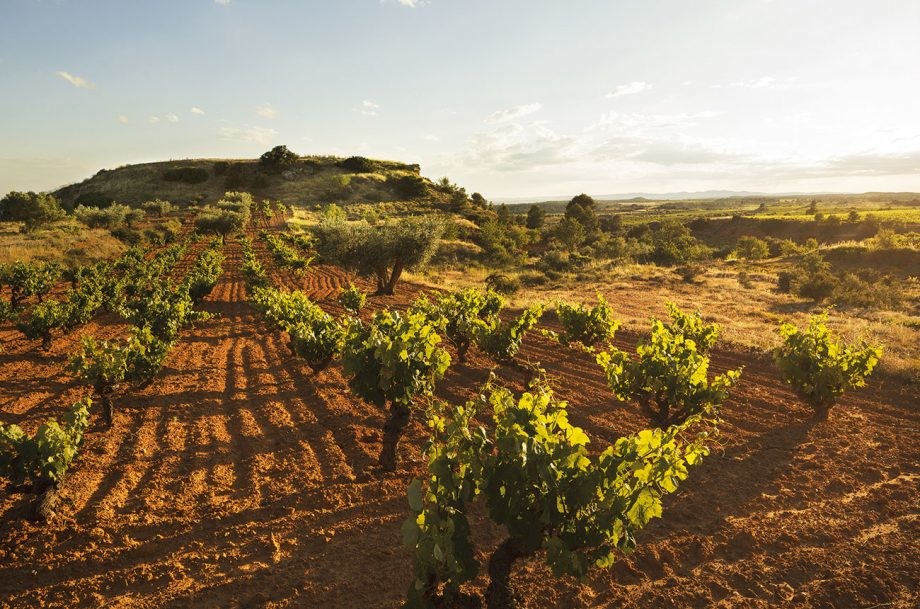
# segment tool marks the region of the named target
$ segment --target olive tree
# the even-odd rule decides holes
[[[317,251],[323,260],[344,266],[364,275],[375,275],[377,282],[377,294],[393,294],[396,285],[404,271],[422,268],[436,251],[445,227],[442,219],[432,216],[404,218],[394,221],[370,225],[365,222],[349,223],[339,218],[325,218],[314,231],[317,238]]]
[[[19,221],[24,222],[24,231],[30,232],[43,225],[61,219],[65,215],[57,199],[51,194],[43,193],[11,191],[0,200],[0,220],[9,221]]]

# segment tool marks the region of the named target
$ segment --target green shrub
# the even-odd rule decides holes
[[[485,280],[485,284],[487,289],[502,295],[509,296],[514,294],[520,291],[521,285],[517,278],[500,273],[491,273]]]
[[[161,368],[172,346],[173,342],[161,340],[154,336],[148,327],[134,327],[130,338],[124,340],[100,341],[91,336],[84,336],[81,342],[81,349],[71,357],[69,369],[82,380],[91,385],[101,405],[106,424],[109,428],[113,425],[114,403],[114,393],[125,383],[132,383],[142,387],[148,385]]]
[[[770,257],[770,249],[767,242],[756,237],[750,236],[742,236],[737,240],[735,251],[738,257],[748,260],[756,261]]]
[[[585,304],[571,305],[564,303],[558,303],[555,308],[556,313],[563,330],[559,338],[564,344],[579,343],[589,347],[601,342],[608,342],[612,340],[620,324],[613,317],[612,309],[600,293],[597,293],[598,304],[589,308]]]
[[[806,330],[799,330],[794,324],[781,324],[780,333],[784,343],[774,350],[774,361],[784,381],[792,386],[801,397],[812,406],[818,419],[826,419],[830,408],[847,389],[865,386],[865,379],[872,373],[882,354],[882,348],[870,345],[864,341],[857,345],[850,345],[832,335],[826,325],[827,314],[811,316]]]
[[[290,339],[290,348],[293,353],[306,361],[316,375],[325,368],[341,353],[344,343],[346,328],[318,306],[314,305],[313,314],[305,321],[301,321],[295,324],[282,324]]]
[[[427,196],[429,193],[428,181],[418,175],[401,175],[399,176],[389,176],[386,183],[397,195],[400,199],[415,199]]]
[[[0,220],[7,221],[20,221],[24,223],[24,231],[30,232],[46,224],[63,218],[65,214],[56,198],[52,195],[46,193],[24,192],[11,191],[0,200]]]
[[[339,162],[338,166],[343,169],[356,173],[374,173],[377,169],[377,164],[371,160],[361,156],[351,156]]]
[[[610,388],[617,398],[624,401],[636,400],[650,418],[662,427],[673,424],[679,424],[698,414],[708,415],[715,412],[728,396],[728,391],[739,379],[742,370],[729,371],[709,381],[707,372],[710,359],[700,352],[696,342],[683,334],[672,331],[659,320],[653,320],[651,335],[636,347],[637,358],[633,359],[626,353],[617,349],[599,353],[595,359],[604,371]]]
[[[429,411],[430,438],[426,458],[428,469],[424,479],[410,482],[407,493],[410,515],[401,528],[403,543],[413,554],[413,580],[407,593],[406,606],[414,609],[453,606],[478,606],[475,601],[460,602],[460,586],[477,576],[478,562],[468,515],[482,512],[508,534],[489,558],[489,584],[485,593],[487,607],[514,607],[520,592],[514,589],[513,565],[517,559],[543,555],[553,574],[585,577],[592,568],[610,568],[617,553],[628,554],[635,548],[637,532],[663,513],[663,496],[673,492],[708,452],[707,443],[717,430],[715,418],[697,418],[666,430],[645,430],[622,438],[599,454],[588,450],[589,436],[569,422],[566,403],[556,398],[544,382],[517,396],[507,389],[486,385],[477,398],[462,405],[442,405]],[[471,503],[482,499],[482,511],[473,509]]]
[[[353,284],[349,284],[348,288],[341,291],[338,300],[345,310],[353,315],[358,315],[365,305],[368,296],[361,290]]]
[[[475,339],[479,328],[498,315],[504,305],[503,300],[499,294],[491,290],[483,292],[474,288],[469,288],[456,292],[439,294],[433,304],[420,299],[412,307],[416,310],[425,310],[429,319],[444,331],[445,335],[457,350],[459,363],[465,363],[468,350]]]
[[[174,205],[168,201],[158,199],[149,201],[142,204],[141,207],[144,211],[150,214],[155,214],[160,217],[164,217],[176,209]]]
[[[48,294],[62,275],[62,270],[59,264],[52,262],[36,262],[28,263],[21,261],[17,261],[11,264],[0,266],[0,283],[8,286],[10,290],[10,301],[13,308],[18,309],[25,300],[34,296],[41,302],[46,294]]]
[[[107,207],[116,201],[113,196],[98,192],[86,192],[78,195],[74,201],[74,205],[77,206],[83,205],[83,206],[103,208]]]
[[[223,271],[222,264],[226,258],[221,251],[223,241],[218,239],[206,250],[200,254],[185,281],[186,287],[190,296],[195,302],[199,302],[213,291]]]
[[[363,275],[375,274],[378,294],[392,294],[404,270],[416,270],[424,267],[437,250],[444,227],[444,219],[436,216],[408,217],[396,222],[387,222],[371,226],[364,223],[348,224],[337,213],[324,213],[319,226],[314,229],[317,251],[324,261],[335,263],[354,270]]]
[[[195,224],[196,230],[200,233],[210,233],[226,237],[232,234],[242,231],[246,226],[248,222],[247,218],[244,214],[235,211],[210,208],[206,208],[195,218]]]
[[[676,267],[674,270],[681,278],[686,283],[695,283],[697,279],[705,275],[706,267],[700,264],[685,264]]]
[[[300,157],[283,145],[279,145],[264,153],[260,157],[260,166],[265,169],[271,171],[280,171],[296,164]]]
[[[708,353],[714,345],[718,337],[720,329],[719,325],[714,323],[710,324],[704,321],[701,314],[698,310],[691,314],[684,313],[672,302],[667,302],[666,306],[671,322],[665,324],[665,328],[673,334],[679,334],[694,342],[698,351],[704,354]]]
[[[172,168],[163,172],[162,179],[168,182],[176,182],[188,184],[199,184],[205,182],[209,179],[210,175],[206,169],[198,167],[182,167],[180,168]]]
[[[29,482],[32,486],[34,492],[40,492],[61,480],[72,462],[76,457],[88,424],[90,400],[86,399],[73,405],[65,414],[61,424],[54,420],[46,422],[39,427],[33,436],[27,436],[19,426],[0,423],[0,476],[9,480],[12,484],[17,485]]]
[[[409,312],[405,316],[391,310],[377,313],[369,325],[356,321],[349,328],[342,357],[344,370],[351,391],[357,396],[381,408],[389,404],[390,414],[384,428],[384,442],[379,461],[384,470],[395,470],[398,442],[408,421],[415,398],[432,396],[437,381],[443,377],[450,364],[450,356],[439,344],[441,340],[434,327],[423,314]]]
[[[54,300],[48,300],[35,305],[24,319],[20,318],[17,324],[17,329],[29,339],[42,339],[41,350],[47,351],[51,348],[53,339],[53,331],[65,328],[69,318],[69,309],[66,303]]]
[[[475,336],[477,347],[496,361],[502,363],[511,363],[519,351],[525,334],[535,326],[544,312],[543,304],[538,304],[525,309],[519,317],[511,321],[503,322],[498,315],[491,316],[485,323],[477,325],[475,329]]]

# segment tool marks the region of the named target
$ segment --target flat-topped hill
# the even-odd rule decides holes
[[[242,190],[250,192],[257,198],[280,199],[290,204],[343,203],[366,203],[412,199],[429,194],[431,181],[421,176],[419,165],[360,157],[306,156],[288,160],[282,164],[268,164],[257,159],[190,159],[127,165],[112,170],[104,169],[84,181],[64,187],[54,193],[68,209],[79,204],[97,205],[115,201],[127,204],[137,204],[159,198],[179,203],[215,200],[225,191]]]

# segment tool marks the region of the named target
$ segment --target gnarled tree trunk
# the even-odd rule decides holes
[[[410,411],[408,407],[403,404],[391,404],[389,416],[384,426],[383,445],[379,458],[379,464],[384,471],[390,472],[396,470],[396,465],[398,444],[401,438],[403,431],[408,424],[410,419]]]
[[[515,609],[518,605],[518,595],[510,580],[512,566],[515,560],[529,554],[514,539],[508,538],[499,545],[489,559],[488,568],[490,582],[485,595],[487,609]]]

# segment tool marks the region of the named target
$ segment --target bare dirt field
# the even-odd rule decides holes
[[[31,497],[4,492],[0,497],[0,607],[398,607],[411,578],[411,560],[400,544],[400,526],[407,513],[406,485],[423,474],[424,423],[416,417],[400,447],[400,469],[385,476],[374,468],[382,439],[384,412],[353,397],[337,365],[315,376],[288,351],[285,337],[267,326],[248,305],[237,243],[227,243],[224,276],[203,307],[218,316],[185,332],[153,385],[117,402],[114,428],[90,427],[82,452],[63,483],[61,516],[43,526],[27,520]],[[907,608],[920,606],[920,417],[916,387],[879,374],[867,388],[847,394],[825,423],[813,424],[809,410],[780,382],[767,355],[717,350],[713,357],[715,370],[744,366],[743,378],[725,407],[721,444],[667,503],[664,517],[639,534],[639,550],[607,571],[595,571],[587,580],[555,579],[539,559],[521,562],[515,576],[528,607],[702,607]],[[114,318],[104,317],[58,340],[45,355],[7,324],[0,328],[0,407],[5,419],[32,431],[43,419],[58,415],[85,391],[66,371],[66,361],[84,332],[110,338],[124,331]],[[560,395],[570,401],[570,418],[587,431],[596,450],[647,424],[637,407],[615,403],[590,355],[564,349],[532,333],[520,356],[546,366]],[[318,265],[301,277],[273,270],[274,283],[303,289],[332,313],[342,312],[333,299],[352,277],[338,269]],[[486,377],[491,362],[473,351],[467,366],[452,365],[437,394],[454,402],[468,397]],[[483,565],[502,533],[475,516],[476,542]],[[395,297],[371,297],[370,307],[406,306],[420,289],[407,283]],[[497,374],[519,389],[525,377],[515,369],[499,368]],[[639,335],[620,332],[618,346],[633,346]],[[487,583],[482,574],[469,588],[481,592]],[[269,257],[255,238],[257,252],[268,267]]]

